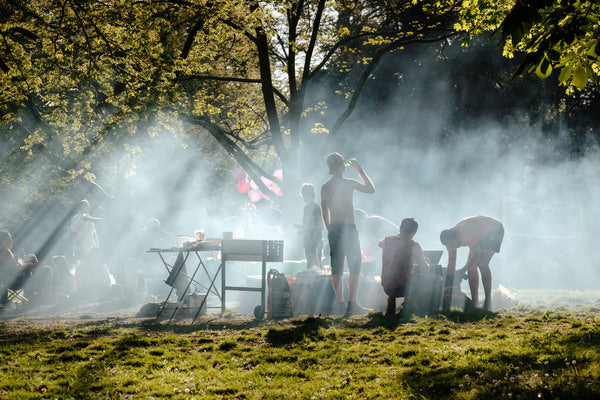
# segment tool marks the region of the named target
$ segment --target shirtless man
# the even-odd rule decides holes
[[[461,278],[467,273],[473,305],[478,306],[479,270],[481,274],[485,297],[483,308],[489,310],[491,306],[491,288],[492,278],[489,263],[494,253],[499,253],[504,234],[504,229],[501,222],[491,217],[480,215],[468,217],[458,222],[453,228],[442,231],[440,235],[440,240],[447,248],[449,255],[447,273],[454,275],[456,267],[457,247],[467,246],[470,250],[467,263],[458,273]],[[445,308],[449,304],[444,304]]]
[[[346,162],[339,153],[332,153],[326,158],[331,178],[321,186],[321,206],[324,224],[327,230],[330,250],[333,288],[339,303],[340,309],[345,308],[345,316],[363,314],[367,311],[356,303],[357,291],[360,277],[361,259],[360,243],[354,221],[353,191],[357,191],[370,194],[376,192],[373,184],[356,159],[351,160]],[[348,287],[348,304],[345,306],[342,280],[345,258],[347,258],[349,272]],[[346,163],[360,175],[362,183],[356,180],[344,178]]]

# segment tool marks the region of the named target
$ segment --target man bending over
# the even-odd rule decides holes
[[[466,246],[470,248],[467,264],[457,272],[461,278],[467,273],[473,305],[478,306],[478,297],[479,279],[478,268],[481,274],[485,295],[483,308],[489,310],[491,306],[491,287],[492,279],[489,263],[494,253],[499,253],[504,234],[504,229],[501,222],[491,217],[480,215],[468,217],[458,222],[453,228],[442,231],[440,235],[441,242],[448,248],[448,262],[447,275],[454,275],[456,267],[457,248]],[[445,303],[445,308],[449,305]]]

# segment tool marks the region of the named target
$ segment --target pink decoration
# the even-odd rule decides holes
[[[263,176],[260,177],[261,181],[266,185],[264,186],[270,187],[273,183],[273,181],[272,181],[267,178]]]
[[[278,195],[278,196],[282,196],[283,194],[279,186],[274,182],[267,178],[263,176],[261,176],[261,180],[270,191]]]
[[[283,177],[283,173],[281,169],[279,169],[274,171],[273,176],[281,181],[282,181]]]
[[[243,179],[245,180],[240,180],[238,183],[238,191],[241,193],[246,193],[249,191],[250,187],[250,186],[247,180]]]
[[[247,173],[241,168],[237,168],[237,169],[233,171],[232,175],[235,181],[239,181],[238,182],[246,179],[247,177]]]
[[[262,192],[260,190],[256,189],[253,189],[249,191],[248,194],[250,201],[254,202],[258,202],[263,196]]]
[[[256,183],[252,180],[250,180],[250,187],[253,189],[258,189],[258,187]]]
[[[269,186],[269,189],[277,195],[281,197],[283,196],[282,190],[281,189],[277,184],[273,183],[272,182],[272,186]]]

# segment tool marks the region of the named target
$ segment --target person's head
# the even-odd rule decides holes
[[[329,170],[329,175],[334,175],[339,173],[343,173],[345,168],[345,163],[344,159],[341,154],[335,152],[328,155],[327,159],[327,163]]]
[[[66,271],[70,272],[70,271],[67,259],[64,255],[55,255],[50,259],[49,264],[52,267],[55,272],[62,272]]]
[[[457,233],[452,229],[447,229],[442,231],[440,235],[440,239],[441,243],[448,247],[457,248],[459,247],[460,243],[459,244],[459,239]]]
[[[90,205],[88,200],[86,199],[82,199],[78,204],[77,208],[78,212],[83,213],[88,213],[90,210]]]
[[[309,203],[310,202],[314,201],[315,197],[315,186],[309,183],[303,183],[301,189],[301,195],[305,202]]]
[[[151,218],[147,220],[146,221],[143,230],[144,231],[150,233],[158,233],[160,232],[161,226],[160,221],[156,218]]]
[[[413,235],[417,232],[418,228],[418,221],[413,217],[409,217],[411,218],[406,218],[402,220],[399,229],[400,233],[402,234],[409,235],[407,236]]]
[[[0,248],[5,249],[10,249],[12,246],[12,237],[10,233],[6,230],[0,230]]]

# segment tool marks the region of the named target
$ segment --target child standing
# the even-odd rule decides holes
[[[307,269],[316,264],[321,269],[321,253],[323,244],[322,237],[322,219],[321,208],[315,201],[315,186],[309,183],[304,183],[301,188],[301,196],[306,204],[303,211],[303,220],[302,229],[303,241],[307,263]]]

